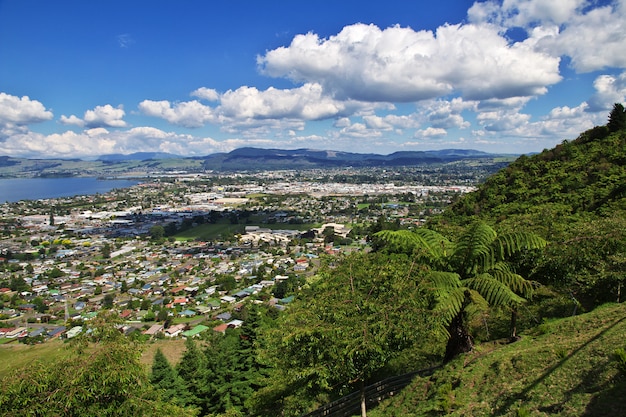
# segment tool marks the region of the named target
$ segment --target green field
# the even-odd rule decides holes
[[[57,360],[67,356],[69,351],[61,340],[53,340],[42,344],[34,345],[28,345],[16,342],[0,345],[0,363],[4,364],[0,368],[0,379],[6,376],[14,370],[19,369],[35,361],[40,360],[45,362]]]
[[[218,240],[226,237],[245,233],[245,224],[232,224],[225,222],[221,222],[214,224],[202,224],[173,236],[178,240]],[[317,224],[246,224],[249,226],[258,226],[262,228],[266,228],[276,230],[297,230],[304,231],[321,226]]]

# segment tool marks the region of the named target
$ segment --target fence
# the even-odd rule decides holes
[[[408,385],[416,375],[430,375],[438,366],[428,368],[389,378],[375,383],[366,387],[364,393],[366,401],[366,407],[370,408],[385,399],[392,396]],[[303,417],[348,417],[360,413],[361,392],[357,391],[352,393],[302,416]]]

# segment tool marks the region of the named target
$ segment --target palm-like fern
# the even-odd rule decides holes
[[[428,279],[435,302],[435,310],[440,316],[448,334],[448,341],[445,360],[472,349],[473,345],[467,326],[467,310],[470,305],[506,306],[512,309],[512,328],[514,329],[517,307],[532,295],[532,283],[512,271],[506,262],[510,256],[523,250],[542,248],[547,242],[533,234],[519,232],[498,236],[494,229],[482,222],[476,222],[470,226],[455,244],[451,244],[446,238],[431,230],[421,229],[415,232],[403,230],[377,232],[376,237],[385,244],[384,249],[393,252],[412,252],[419,261],[429,264],[432,270]]]

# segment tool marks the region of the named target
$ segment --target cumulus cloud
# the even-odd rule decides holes
[[[173,104],[166,100],[159,101],[147,100],[143,100],[138,106],[141,112],[146,115],[161,118],[175,125],[191,128],[195,128],[203,126],[208,122],[217,121],[212,108],[204,105],[195,100],[187,102],[182,102]]]
[[[522,42],[510,45],[493,25],[446,25],[439,27],[435,33],[396,26],[382,30],[374,25],[357,24],[344,27],[340,33],[324,40],[314,33],[295,36],[289,46],[277,48],[257,58],[261,72],[269,76],[289,78],[296,82],[318,83],[337,99],[349,99],[365,101],[406,102],[430,99],[456,92],[463,94],[469,99],[505,98],[520,96],[532,96],[545,93],[546,87],[559,81],[559,58],[534,50],[531,44]]]
[[[195,90],[191,93],[189,94],[193,97],[197,97],[208,101],[215,101],[219,100],[220,95],[219,94],[215,89],[211,89],[206,87],[202,87]]]
[[[254,87],[243,86],[218,95],[214,90],[203,87],[194,91],[191,95],[209,99],[218,99],[219,103],[213,107],[202,104],[198,101],[171,103],[167,101],[159,101],[145,100],[139,104],[140,111],[146,115],[161,118],[173,124],[193,128],[201,127],[208,123],[220,126],[223,131],[229,133],[239,133],[247,136],[256,135],[266,135],[273,130],[303,130],[305,122],[340,117],[354,114],[362,111],[367,112],[384,105],[360,102],[352,100],[338,101],[325,94],[320,84],[307,83],[299,87],[290,89],[279,89],[272,87],[262,91]]]
[[[502,26],[511,27],[526,27],[533,24],[544,23],[552,23],[558,25],[565,23],[589,2],[586,0],[563,0],[559,1],[549,0],[506,0],[501,3],[493,1],[479,2],[474,3],[468,11],[468,18],[470,22],[478,23],[487,22],[496,22]]]
[[[109,104],[102,106],[97,106],[92,110],[86,110],[82,119],[74,115],[67,116],[62,115],[59,121],[63,124],[89,128],[104,127],[116,127],[118,128],[127,127],[127,123],[123,120],[125,113],[122,106],[114,107]]]
[[[184,155],[204,155],[224,150],[228,146],[221,142],[208,137],[195,137],[188,135],[165,131],[151,127],[138,127],[130,129],[110,131],[104,128],[87,129],[81,132],[68,131],[46,135],[29,131],[11,136],[4,141],[0,141],[0,154],[5,154],[22,157],[36,157],[44,155],[48,157],[91,157],[111,153],[121,153],[125,154],[146,151],[157,151],[174,153]]]
[[[12,137],[21,137],[29,131],[28,127],[29,125],[43,122],[52,119],[53,115],[51,111],[47,110],[42,103],[36,100],[32,100],[27,96],[19,97],[0,92],[0,142]]]
[[[221,100],[220,112],[227,117],[238,118],[276,119],[287,118],[306,120],[320,120],[339,116],[352,111],[359,107],[357,103],[338,101],[324,95],[321,85],[314,83],[307,83],[300,87],[292,89],[278,89],[271,87],[265,90],[261,91],[254,87],[241,87],[235,90],[224,93]]]
[[[477,115],[477,120],[483,127],[486,131],[497,132],[512,131],[519,128],[525,124],[527,124],[530,119],[530,115],[516,112],[509,112],[502,110],[499,111],[483,112]]]
[[[594,9],[585,14],[575,16],[556,36],[548,36],[540,40],[539,46],[549,53],[563,55],[571,57],[573,67],[580,72],[589,72],[606,68],[615,67],[622,68],[626,67],[626,56],[623,51],[626,44],[626,8],[623,2],[614,8],[610,6]],[[581,43],[581,38],[588,41]]]
[[[416,131],[414,137],[417,138],[441,138],[446,136],[448,132],[444,129],[440,128],[428,127],[428,128],[421,130]]]
[[[452,128],[465,129],[470,127],[470,123],[464,119],[464,117],[460,113],[467,110],[476,110],[476,102],[466,101],[460,98],[456,98],[450,101],[442,100],[437,100],[427,107],[427,120],[433,127],[447,130]]]
[[[596,92],[588,101],[589,106],[588,111],[596,112],[597,111],[606,111],[612,108],[614,103],[626,102],[626,72],[623,72],[617,76],[609,75],[601,75],[596,78],[594,82],[594,87]]]
[[[390,114],[384,116],[368,115],[362,117],[369,129],[390,130],[402,130],[420,127],[420,123],[415,114],[407,115],[398,115]]]
[[[528,42],[534,45],[534,50],[557,57],[565,55],[571,57],[571,65],[579,72],[588,72],[613,67],[622,68],[626,67],[626,56],[623,52],[626,39],[626,0],[617,0],[601,7],[595,7],[596,3],[588,0],[565,0],[561,1],[545,0],[504,0],[502,4],[492,1],[476,3],[468,10],[468,21],[478,24],[490,23],[500,27],[502,32],[511,27],[520,27],[526,29],[529,35]]]

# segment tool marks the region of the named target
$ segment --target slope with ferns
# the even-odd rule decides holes
[[[618,123],[616,127],[602,126],[586,131],[573,141],[565,141],[554,148],[532,156],[523,156],[507,167],[489,178],[476,192],[469,194],[451,206],[441,218],[434,222],[433,227],[453,229],[458,226],[468,224],[478,218],[495,225],[502,231],[525,230],[536,233],[548,241],[549,245],[540,258],[526,260],[528,270],[524,273],[536,281],[553,286],[568,294],[587,309],[608,301],[623,301],[623,287],[626,282],[623,272],[626,268],[626,129]],[[622,111],[617,113],[626,118]]]

